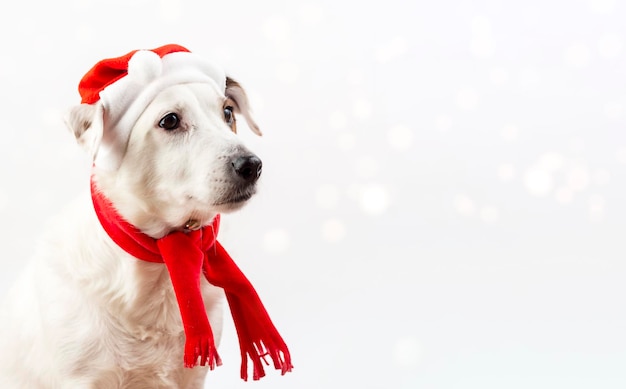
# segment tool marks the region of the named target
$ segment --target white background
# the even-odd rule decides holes
[[[626,4],[618,1],[403,1],[367,2],[313,1],[301,2],[257,1],[37,0],[5,2],[0,6],[2,50],[0,57],[0,254],[2,294],[26,262],[45,222],[86,187],[90,163],[61,123],[63,112],[78,101],[77,82],[97,60],[175,42],[222,63],[248,90],[265,137],[257,139],[240,124],[240,135],[265,161],[260,194],[240,213],[225,218],[222,241],[252,280],[292,351],[295,370],[283,378],[272,369],[260,383],[241,383],[237,342],[229,320],[221,350],[225,365],[209,374],[207,388],[626,388],[626,244],[624,222],[626,215]]]

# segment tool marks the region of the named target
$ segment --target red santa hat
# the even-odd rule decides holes
[[[179,45],[171,44],[150,50],[136,50],[119,57],[101,60],[87,72],[80,82],[78,88],[81,98],[81,103],[88,104],[102,103],[103,113],[103,136],[101,146],[94,161],[96,166],[110,170],[116,170],[121,160],[114,152],[125,149],[130,135],[130,131],[141,114],[159,92],[168,87],[178,84],[201,82],[210,84],[223,93],[225,89],[226,76],[223,70],[215,64]]]

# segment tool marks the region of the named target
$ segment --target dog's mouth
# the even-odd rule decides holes
[[[244,190],[235,190],[228,193],[220,199],[212,203],[210,212],[194,210],[188,217],[185,222],[175,229],[185,231],[189,231],[198,229],[206,225],[213,219],[215,212],[220,213],[227,213],[235,211],[244,206],[245,202],[251,198],[256,192],[254,185]]]
[[[215,206],[227,206],[232,205],[234,206],[242,204],[248,200],[255,194],[256,190],[254,188],[250,188],[244,191],[237,191],[219,200],[214,203]]]
[[[234,204],[243,202],[248,200],[252,197],[252,193],[247,193],[243,194],[240,194],[232,197],[222,203],[223,204]]]

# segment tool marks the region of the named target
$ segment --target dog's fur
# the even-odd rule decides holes
[[[77,388],[150,388],[202,388],[207,367],[183,368],[184,335],[178,307],[167,269],[164,265],[137,260],[126,253],[110,239],[97,220],[90,198],[88,193],[57,220],[35,257],[9,294],[0,318],[0,388]],[[246,95],[239,84],[228,78],[226,93],[207,83],[176,84],[161,91],[143,113],[134,126],[126,150],[113,150],[123,156],[119,170],[110,171],[94,168],[93,177],[98,187],[124,218],[148,235],[158,238],[183,227],[190,219],[207,225],[217,213],[234,211],[242,206],[255,190],[254,182],[243,185],[233,172],[233,158],[252,155],[235,134],[234,126],[225,121],[224,105],[233,105],[235,111],[245,117],[250,128],[260,134],[250,115]],[[102,107],[97,103],[93,105],[82,104],[71,110],[67,122],[78,141],[95,156],[103,136]],[[222,290],[213,287],[202,279],[204,302],[217,343],[220,339],[222,314]],[[179,129],[169,131],[159,127],[160,119],[169,112],[178,113],[181,120]]]

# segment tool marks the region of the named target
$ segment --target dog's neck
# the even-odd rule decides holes
[[[190,231],[199,229],[211,223],[217,213],[213,213],[205,215],[162,215],[163,209],[157,208],[149,202],[145,200],[149,195],[141,192],[132,190],[117,190],[118,186],[127,188],[130,184],[122,182],[112,174],[108,174],[94,169],[92,179],[103,194],[115,204],[117,210],[122,217],[143,233],[155,239],[158,239],[174,231]],[[138,192],[140,195],[133,194]]]

